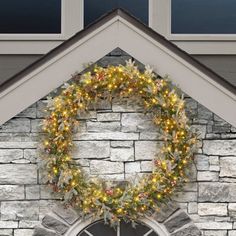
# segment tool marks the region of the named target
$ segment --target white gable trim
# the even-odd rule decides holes
[[[144,64],[148,64],[154,67],[156,72],[162,76],[168,74],[174,82],[186,93],[213,112],[231,124],[236,127],[236,95],[225,88],[200,70],[184,59],[123,18],[117,15],[95,30],[92,31],[52,58],[0,93],[0,109],[1,111],[0,124],[2,124],[14,116],[58,87],[66,81],[70,79],[72,74],[82,71],[84,63],[96,61],[114,49],[118,47],[122,49]]]

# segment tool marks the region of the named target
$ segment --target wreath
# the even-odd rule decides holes
[[[144,71],[140,71],[133,62],[128,61],[125,66],[121,65],[104,68],[96,66],[90,71],[74,76],[75,80],[72,84],[66,84],[59,95],[48,100],[48,115],[43,122],[43,130],[45,134],[43,141],[43,163],[49,185],[53,185],[53,190],[62,194],[63,198],[79,212],[81,216],[92,216],[96,218],[104,217],[105,221],[113,225],[122,220],[134,222],[139,218],[157,211],[163,203],[167,203],[174,191],[183,185],[186,181],[190,164],[193,159],[193,154],[196,149],[197,135],[190,128],[185,112],[185,103],[177,88],[167,78],[161,78],[154,74],[150,67],[146,66]],[[161,149],[153,159],[153,169],[152,173],[147,174],[134,183],[110,185],[102,180],[89,178],[84,172],[82,168],[77,166],[73,160],[73,136],[79,124],[77,118],[80,113],[88,111],[91,106],[102,99],[111,99],[115,97],[121,99],[135,97],[143,105],[145,112],[152,112],[154,122],[160,130],[164,141]]]

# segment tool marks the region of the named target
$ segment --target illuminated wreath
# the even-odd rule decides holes
[[[167,78],[162,79],[156,76],[148,66],[144,72],[139,71],[132,61],[128,61],[125,66],[109,66],[108,68],[96,67],[91,71],[87,72],[82,75],[76,75],[76,82],[71,85],[67,84],[61,94],[48,101],[48,107],[49,115],[44,119],[43,129],[45,133],[45,137],[43,143],[43,157],[45,170],[47,174],[48,183],[53,186],[54,191],[62,193],[63,197],[84,216],[91,215],[98,218],[104,217],[105,221],[115,225],[120,219],[134,221],[139,217],[145,216],[158,209],[163,202],[167,202],[172,194],[177,188],[181,187],[186,180],[186,176],[189,165],[192,161],[197,141],[196,134],[191,131],[186,116],[184,108],[184,101],[176,89]],[[114,96],[122,98],[129,98],[133,96],[139,99],[143,106],[146,112],[151,112],[154,118],[153,121],[160,130],[164,141],[161,149],[154,158],[154,164],[153,172],[145,175],[136,184],[116,185],[109,187],[103,180],[96,180],[89,178],[84,174],[83,169],[75,165],[72,155],[73,145],[73,135],[75,128],[79,123],[77,118],[80,113],[87,111],[92,104],[96,104],[98,100],[107,98],[112,99]]]

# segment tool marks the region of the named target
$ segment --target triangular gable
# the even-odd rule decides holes
[[[82,71],[84,63],[98,60],[114,49],[118,47],[125,51],[144,64],[150,64],[160,76],[169,75],[175,83],[186,93],[213,112],[231,124],[236,127],[236,88],[231,85],[221,77],[197,61],[163,37],[128,14],[121,10],[115,10],[80,32],[47,54],[42,58],[13,77],[0,87],[0,107],[1,113],[0,120],[0,124],[2,124],[14,116],[58,87],[66,81],[70,79],[72,74]]]

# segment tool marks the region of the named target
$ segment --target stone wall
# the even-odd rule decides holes
[[[205,236],[236,236],[236,129],[190,98],[186,97],[188,115],[192,121],[192,125],[200,131],[202,140],[201,147],[195,157],[195,164],[192,168],[189,182],[179,194],[173,198],[189,215],[196,225],[201,229]],[[31,236],[34,228],[43,218],[60,200],[60,196],[52,193],[41,179],[37,164],[39,160],[36,148],[40,137],[40,124],[44,116],[44,108],[45,104],[42,99],[0,127],[0,235],[10,236]],[[142,114],[142,108],[133,102],[116,100],[112,104],[105,102],[98,104],[98,110],[80,116],[81,123],[80,132],[75,137],[75,145],[80,151],[75,151],[75,160],[82,165],[85,171],[91,175],[103,177],[108,179],[122,180],[126,178],[132,178],[139,173],[146,173],[152,169],[152,158],[161,143],[158,139],[158,130],[152,125],[151,116]],[[99,63],[104,66],[111,62],[116,65],[129,57],[117,50],[108,56],[102,59]]]

